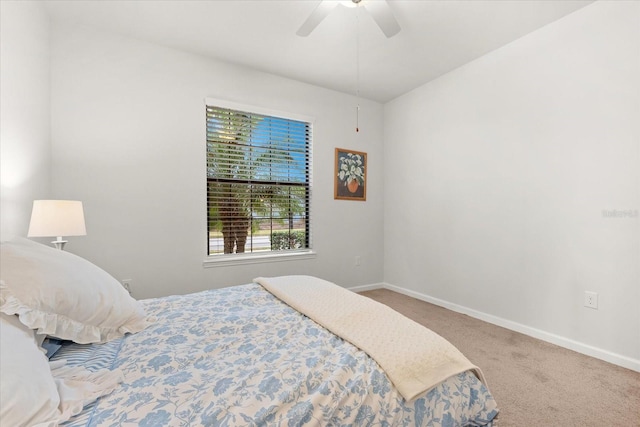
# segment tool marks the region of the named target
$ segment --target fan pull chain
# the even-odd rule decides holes
[[[360,10],[359,5],[360,0],[353,2],[357,4],[356,13],[356,96],[357,100],[356,113],[356,132],[359,133],[359,123],[360,101],[360,57],[359,53],[360,49],[360,29],[359,14]]]

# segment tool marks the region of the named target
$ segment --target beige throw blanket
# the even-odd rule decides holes
[[[258,278],[254,280],[275,296],[329,330],[364,351],[380,365],[403,397],[409,401],[426,392],[448,378],[464,371],[471,370],[484,382],[484,377],[479,368],[475,366],[455,347],[439,335],[384,305],[343,288],[330,282],[312,276],[282,276],[271,278]]]

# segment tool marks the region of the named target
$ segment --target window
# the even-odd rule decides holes
[[[207,153],[207,222],[208,256],[214,256],[223,254],[286,251],[310,248],[310,166],[311,126],[308,122],[215,106],[208,99],[206,109]]]

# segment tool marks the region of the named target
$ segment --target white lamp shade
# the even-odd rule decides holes
[[[86,230],[82,203],[81,201],[59,200],[34,200],[30,224],[27,237],[73,236],[82,236],[86,235]]]

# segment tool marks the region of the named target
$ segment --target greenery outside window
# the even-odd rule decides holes
[[[308,121],[229,108],[207,100],[206,111],[207,146],[207,222],[208,256],[215,256],[225,254],[283,252],[310,248],[310,173],[311,125]]]

